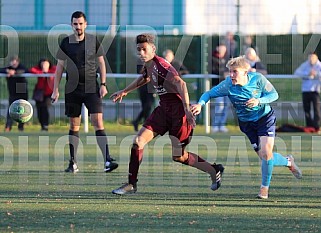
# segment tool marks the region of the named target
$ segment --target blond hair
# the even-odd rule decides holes
[[[237,68],[241,68],[247,70],[251,69],[250,68],[250,65],[248,61],[245,57],[246,56],[241,56],[233,58],[232,58],[227,62],[226,66],[228,69]]]

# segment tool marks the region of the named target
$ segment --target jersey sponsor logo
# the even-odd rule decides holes
[[[233,103],[236,105],[240,105],[245,106],[246,104],[246,102],[236,101]]]
[[[162,95],[167,93],[167,90],[161,85],[158,86],[154,85],[155,90],[158,95]]]

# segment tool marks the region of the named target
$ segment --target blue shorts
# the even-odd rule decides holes
[[[276,117],[274,113],[274,110],[271,110],[268,114],[264,116],[257,121],[253,122],[254,121],[246,122],[239,121],[239,126],[241,131],[246,134],[246,135],[249,139],[255,151],[260,151],[259,138],[261,136],[275,137],[276,121]]]

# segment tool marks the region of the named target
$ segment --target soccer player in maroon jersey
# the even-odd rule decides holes
[[[136,37],[137,51],[140,58],[144,63],[143,73],[140,77],[136,79],[124,89],[114,93],[109,97],[115,102],[119,101],[130,92],[148,83],[153,86],[160,99],[159,105],[145,121],[143,126],[134,138],[130,156],[128,182],[120,187],[112,191],[112,193],[121,195],[134,193],[137,191],[138,171],[143,155],[144,146],[154,138],[159,135],[163,135],[168,131],[172,146],[172,159],[177,162],[194,167],[209,174],[212,180],[211,190],[217,190],[221,184],[221,175],[225,168],[220,164],[211,164],[206,161],[194,153],[185,150],[191,139],[195,125],[195,118],[190,109],[189,97],[186,84],[180,77],[175,68],[164,59],[156,55],[155,37],[151,34],[141,34]]]

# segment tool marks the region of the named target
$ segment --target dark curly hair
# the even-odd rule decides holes
[[[153,34],[149,34],[147,33],[145,34],[141,34],[136,37],[136,44],[143,43],[155,44],[155,36]]]

